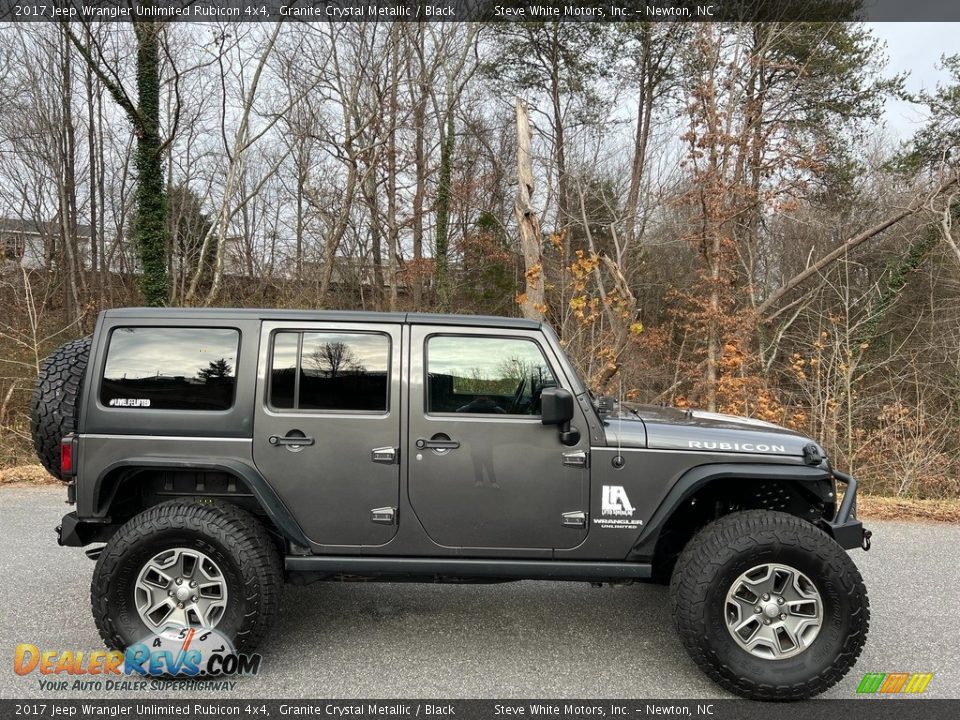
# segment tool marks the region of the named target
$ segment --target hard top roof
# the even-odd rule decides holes
[[[258,319],[276,321],[310,321],[387,323],[441,325],[463,325],[499,328],[540,329],[541,323],[534,320],[493,316],[420,313],[324,310],[233,308],[167,308],[132,307],[104,310],[104,315],[112,319],[122,318],[155,320],[165,318],[181,320],[188,319],[205,320],[234,318],[241,319]]]

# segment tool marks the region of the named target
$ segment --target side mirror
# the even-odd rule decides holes
[[[544,389],[541,394],[541,417],[543,425],[562,425],[570,421],[574,416],[574,399],[572,394],[566,389],[553,387]]]
[[[571,446],[577,444],[580,438],[579,430],[570,427],[570,422],[574,416],[574,397],[567,389],[554,387],[544,389],[541,394],[541,419],[543,425],[554,425],[558,426],[561,441],[564,445]]]

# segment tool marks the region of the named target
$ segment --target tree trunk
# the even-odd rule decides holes
[[[398,209],[397,186],[397,136],[398,114],[399,72],[400,55],[397,38],[398,34],[392,36],[392,62],[389,113],[390,119],[387,153],[387,239],[388,251],[387,274],[389,286],[388,291],[388,310],[397,311],[398,289],[398,273],[397,260],[399,252],[399,231],[397,219]]]
[[[440,162],[436,206],[436,237],[435,260],[435,277],[438,305],[441,311],[449,310],[449,295],[448,260],[450,201],[451,192],[452,158],[455,140],[453,106],[447,105],[445,128],[442,131]]]
[[[425,119],[425,95],[423,102],[418,102],[415,108],[414,114],[415,136],[414,143],[416,174],[416,185],[413,200],[413,256],[415,269],[412,279],[412,292],[414,309],[422,309],[424,272],[423,268],[423,241],[424,231],[423,220],[425,189],[427,176],[425,141],[423,126]]]
[[[931,193],[918,196],[907,207],[896,212],[877,224],[846,240],[815,262],[811,263],[803,270],[784,282],[782,286],[770,294],[757,308],[758,317],[768,321],[776,317],[780,312],[775,309],[781,300],[795,288],[819,273],[855,248],[877,236],[884,231],[904,219],[928,207],[930,200],[943,194],[960,183],[960,176],[954,176],[945,180]]]
[[[137,208],[133,227],[142,267],[140,285],[146,304],[150,306],[166,305],[168,294],[168,281],[166,269],[166,201],[161,152],[160,123],[160,83],[159,36],[162,26],[151,22],[140,22],[135,25],[137,40],[136,52],[139,125],[136,129],[137,139],[134,161],[138,177],[135,195]]]
[[[532,197],[534,190],[534,177],[532,167],[531,144],[531,133],[527,108],[521,98],[516,99],[516,117],[518,148],[518,185],[514,210],[519,232],[525,267],[525,292],[520,303],[524,317],[531,319],[543,321],[546,308],[544,301],[544,281],[542,247],[542,238],[537,214],[532,205]]]
[[[296,200],[296,224],[295,231],[296,235],[295,260],[295,277],[299,284],[302,280],[303,273],[304,235],[304,196],[307,179],[307,166],[304,147],[306,141],[300,140],[300,148],[296,159],[297,173]]]
[[[719,374],[719,365],[721,354],[720,309],[720,288],[722,257],[722,245],[719,229],[714,227],[709,258],[710,287],[709,294],[709,315],[707,319],[707,352],[705,372],[707,410],[711,412],[717,412],[717,390]]]
[[[333,225],[326,234],[324,246],[324,262],[319,293],[321,307],[327,306],[329,292],[332,282],[337,252],[343,237],[348,227],[359,174],[352,147],[349,143],[345,150],[350,159],[347,172],[343,205]],[[313,204],[317,207],[322,207],[322,203],[316,199]]]
[[[417,73],[415,82],[411,72],[410,80],[413,111],[415,176],[416,180],[412,211],[413,215],[412,242],[414,272],[411,275],[413,308],[418,310],[422,308],[424,284],[423,251],[423,243],[424,229],[423,220],[424,202],[428,172],[425,144],[426,105],[428,96],[423,45],[423,30],[417,23],[414,45],[417,58]]]
[[[370,222],[369,226],[371,241],[371,249],[373,272],[372,284],[373,290],[373,300],[375,309],[382,310],[384,283],[382,249],[382,238],[377,196],[377,181],[376,173],[377,165],[376,161],[372,159],[363,182],[363,190],[370,214]]]
[[[639,200],[644,174],[650,126],[650,119],[653,103],[653,86],[645,76],[642,80],[641,94],[638,103],[636,136],[630,182],[626,204],[624,248],[631,246],[636,235]],[[623,260],[618,257],[618,262]]]
[[[97,129],[95,123],[96,116],[94,110],[95,82],[92,70],[87,66],[85,76],[85,84],[88,119],[88,127],[87,142],[89,173],[90,236],[89,240],[90,258],[89,274],[97,293],[97,300],[102,302],[102,280],[99,270],[98,239],[99,234],[97,186],[98,166],[96,149],[97,145]]]
[[[554,153],[557,171],[558,213],[558,224],[560,228],[568,227],[572,217],[570,210],[571,199],[566,168],[565,137],[562,110],[562,95],[560,75],[560,58],[561,44],[559,23],[554,23],[550,55],[550,70],[551,84],[550,89],[554,136]],[[571,233],[564,233],[563,260],[564,267],[569,263],[571,241]]]
[[[59,267],[62,285],[65,319],[68,324],[76,318],[79,304],[77,294],[77,274],[76,242],[77,228],[76,205],[75,144],[72,108],[72,70],[69,53],[66,46],[66,38],[62,38],[64,43],[61,64],[62,125],[59,129],[59,156],[61,175],[59,182],[59,208],[60,256]]]

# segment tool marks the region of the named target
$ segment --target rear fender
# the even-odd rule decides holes
[[[243,462],[228,458],[212,458],[200,460],[196,458],[144,457],[132,457],[112,464],[103,470],[96,481],[93,490],[96,505],[93,509],[95,517],[90,519],[95,522],[103,518],[109,511],[110,504],[121,483],[115,483],[106,487],[106,479],[126,469],[125,482],[129,482],[138,472],[145,470],[182,470],[219,472],[236,476],[244,482],[263,511],[287,540],[304,548],[310,547],[310,543],[297,522],[265,478],[254,468]]]

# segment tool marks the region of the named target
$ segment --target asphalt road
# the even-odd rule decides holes
[[[727,697],[725,693],[702,676],[679,644],[670,621],[666,589],[656,585],[592,589],[587,583],[526,582],[493,585],[321,584],[285,589],[281,615],[272,635],[260,649],[263,659],[260,676],[241,680],[232,697],[436,697],[463,698],[560,697],[567,698],[622,697],[689,698]],[[827,697],[850,698],[863,672],[935,672],[927,696],[960,698],[960,566],[956,555],[960,542],[960,526],[875,521],[873,550],[853,554],[865,577],[873,608],[870,635],[857,667]],[[62,488],[0,488],[0,698],[79,698],[84,692],[51,693],[40,689],[36,674],[22,677],[12,671],[14,646],[25,641],[46,649],[94,650],[102,648],[89,609],[89,585],[93,564],[79,549],[58,548],[52,530],[65,510]],[[154,697],[185,697],[175,690],[150,693]],[[144,698],[144,694],[114,693],[110,696]],[[213,699],[223,692],[209,691],[198,695]]]

